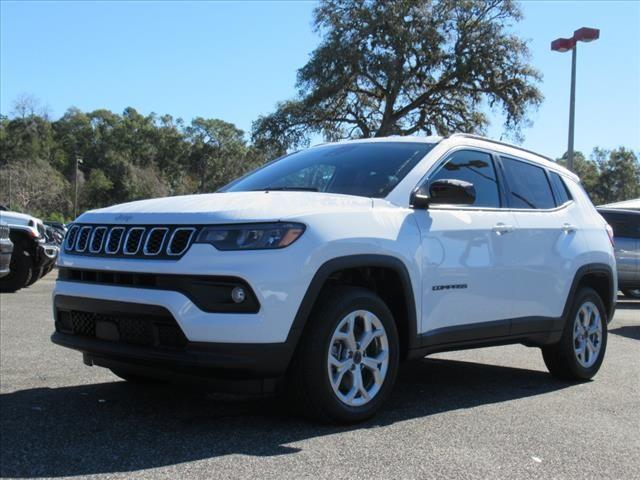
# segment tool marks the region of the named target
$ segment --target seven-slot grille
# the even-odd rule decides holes
[[[189,226],[176,226],[170,227],[160,226],[152,226],[90,225],[74,224],[69,228],[64,241],[64,248],[66,253],[97,256],[132,257],[170,259],[178,259],[185,253],[194,241],[197,228]]]

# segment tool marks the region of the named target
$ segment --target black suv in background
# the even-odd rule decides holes
[[[614,233],[615,253],[617,265],[618,283],[618,288],[622,291],[625,296],[632,298],[640,298],[640,211],[602,208],[598,208],[598,211],[612,228]]]

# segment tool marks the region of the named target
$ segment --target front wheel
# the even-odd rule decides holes
[[[574,299],[573,304],[565,324],[563,334],[559,343],[542,349],[543,357],[546,365],[551,374],[559,378],[569,380],[587,380],[592,378],[598,371],[603,361],[607,343],[607,323],[606,310],[600,296],[592,288],[581,288]]]
[[[44,268],[40,267],[36,269],[32,269],[31,274],[29,280],[25,285],[25,287],[28,287],[32,285],[38,281],[43,275],[43,269]]]
[[[31,259],[25,251],[18,246],[15,246],[10,261],[10,273],[1,279],[0,280],[0,291],[5,292],[14,292],[28,285],[31,280],[33,273],[33,265]]]
[[[386,401],[395,383],[399,361],[399,343],[397,329],[392,314],[384,302],[373,292],[360,288],[342,286],[327,289],[320,298],[312,313],[293,361],[289,385],[294,394],[294,398],[306,413],[320,420],[342,423],[353,423],[362,421],[374,415]]]

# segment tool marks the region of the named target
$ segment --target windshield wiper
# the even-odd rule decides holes
[[[288,187],[286,185],[281,187],[266,187],[253,190],[254,191],[302,191],[319,192],[319,189],[314,187],[296,187],[292,186]]]

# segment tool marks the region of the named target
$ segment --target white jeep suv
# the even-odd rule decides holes
[[[218,193],[146,200],[90,211],[80,216],[68,231],[59,261],[60,272],[53,296],[55,323],[54,343],[83,352],[85,364],[105,367],[127,380],[186,379],[221,388],[260,393],[286,388],[307,412],[332,421],[355,422],[370,417],[381,407],[393,388],[400,361],[442,351],[517,342],[540,348],[551,374],[566,379],[590,379],[602,364],[617,291],[614,254],[607,226],[572,173],[535,153],[480,137],[458,134],[445,138],[381,138],[325,144],[285,156],[229,184]]]

